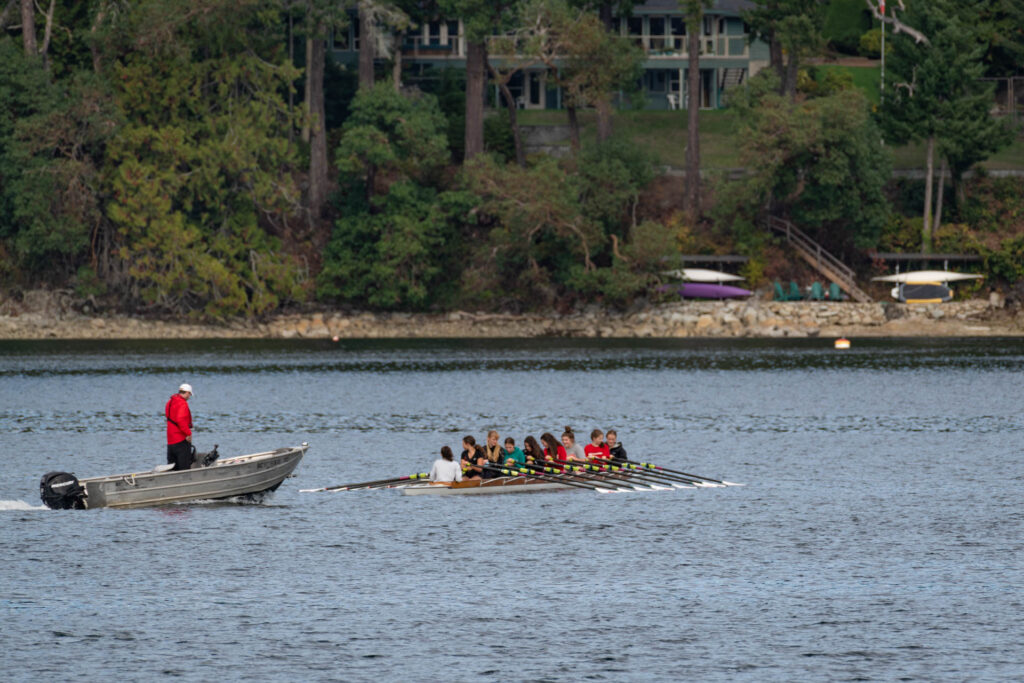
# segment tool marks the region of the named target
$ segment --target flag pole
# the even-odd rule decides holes
[[[880,0],[880,12],[883,18],[881,25],[881,72],[880,95],[880,104],[884,103],[885,66],[885,23],[884,19],[885,13],[885,0]]]

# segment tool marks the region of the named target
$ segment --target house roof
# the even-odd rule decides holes
[[[648,0],[635,6],[633,11],[645,14],[659,12],[663,12],[675,14],[680,12],[680,3],[676,0]],[[726,13],[738,15],[743,11],[755,8],[755,3],[749,0],[716,0],[713,8],[708,12]]]

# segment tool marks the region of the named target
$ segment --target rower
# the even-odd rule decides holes
[[[467,435],[462,439],[463,450],[460,457],[464,479],[481,479],[483,471],[482,465],[486,464],[486,458],[484,454],[483,449],[476,445],[475,438],[471,435]]]
[[[627,459],[627,454],[622,444],[617,442],[617,432],[611,429],[606,432],[606,445],[610,454],[611,458],[613,462],[625,462]]]
[[[433,483],[449,483],[462,481],[462,469],[459,464],[455,464],[452,450],[447,445],[442,447],[440,453],[441,457],[434,462],[428,479]]]
[[[591,443],[586,445],[583,449],[588,460],[604,461],[611,458],[609,447],[603,443],[603,439],[604,435],[600,429],[594,429],[591,434]]]
[[[504,465],[508,467],[526,464],[526,456],[523,451],[516,446],[513,438],[509,437],[504,441],[505,456]]]
[[[574,434],[570,426],[566,426],[561,438],[568,460],[581,461],[585,462],[587,458],[583,447],[576,442]]]

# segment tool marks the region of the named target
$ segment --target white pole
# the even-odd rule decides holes
[[[885,58],[885,23],[883,19],[881,26],[881,73],[880,96],[880,103],[884,103],[884,94]],[[885,6],[883,1],[881,7],[883,18],[884,16]]]

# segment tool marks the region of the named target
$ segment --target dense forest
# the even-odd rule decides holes
[[[0,0],[0,288],[8,297],[31,288],[68,289],[95,308],[207,318],[254,316],[312,303],[362,309],[415,311],[466,308],[519,311],[593,302],[622,306],[650,292],[682,253],[738,253],[750,257],[745,274],[755,285],[772,271],[777,246],[763,224],[768,215],[793,220],[838,254],[864,256],[864,250],[977,252],[992,280],[1012,284],[1024,278],[1024,186],[1019,179],[966,174],[1021,133],[992,115],[993,79],[1013,76],[1024,62],[1024,6],[1013,0],[903,0],[886,11],[888,96],[878,107],[847,77],[816,73],[812,59],[830,51],[879,51],[880,3],[767,0],[752,3],[743,17],[753,38],[769,44],[772,63],[729,97],[745,171],[740,177],[701,176],[698,108],[687,111],[678,135],[688,136],[685,184],[667,186],[652,159],[615,131],[614,118],[638,87],[644,51],[609,30],[638,3],[627,0],[393,0]],[[564,156],[526,155],[509,82],[526,65],[545,68],[561,92],[572,143]],[[410,75],[403,71],[401,36],[437,17],[460,17],[467,48],[465,68]],[[924,181],[893,181],[890,149],[913,142],[927,149]],[[361,37],[357,65],[341,66],[331,56],[331,36],[353,24]],[[708,0],[679,0],[691,28],[715,5]],[[700,58],[695,37],[687,47],[693,64]]]

